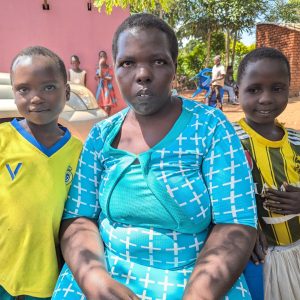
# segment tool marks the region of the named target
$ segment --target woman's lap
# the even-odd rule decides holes
[[[119,282],[125,285],[132,290],[142,299],[158,299],[181,300],[184,292],[184,289],[193,268],[192,266],[181,270],[169,270],[157,269],[141,265],[128,262],[120,257],[113,257],[107,258],[108,266],[112,277]],[[58,280],[52,300],[57,300],[66,299],[73,300],[82,300],[86,299],[76,282],[69,268],[65,265]],[[251,299],[244,276],[241,276],[224,299],[229,300]]]

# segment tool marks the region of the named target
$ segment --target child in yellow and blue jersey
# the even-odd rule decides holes
[[[283,112],[288,103],[288,99],[290,79],[290,66],[286,57],[278,50],[271,48],[259,48],[246,55],[239,66],[238,75],[239,96],[245,117],[235,124],[235,128],[246,151],[252,168],[252,174],[254,179],[260,229],[258,233],[257,242],[252,255],[252,260],[259,266],[251,268],[254,273],[260,268],[259,262],[263,263],[264,288],[258,289],[258,273],[250,275],[255,282],[255,287],[253,295],[253,299],[279,300],[284,299],[295,300],[300,298],[300,221],[300,131],[286,128],[277,121],[277,117]],[[252,284],[248,280],[248,285],[251,289]],[[246,280],[248,273],[246,268]]]
[[[0,203],[1,207],[0,216],[0,300],[10,300],[17,299],[20,295],[24,300],[43,299],[50,299],[60,268],[58,261],[59,253],[58,237],[60,222],[68,192],[77,164],[78,158],[82,148],[81,142],[70,134],[68,129],[58,124],[58,118],[70,94],[70,88],[67,82],[67,73],[63,62],[57,55],[48,49],[36,46],[27,48],[21,51],[14,59],[11,66],[11,80],[17,108],[23,119],[17,119],[0,125]]]

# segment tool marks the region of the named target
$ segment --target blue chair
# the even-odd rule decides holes
[[[190,80],[197,80],[197,84],[196,82],[197,87],[196,91],[193,93],[192,98],[196,97],[196,96],[204,90],[206,91],[205,98],[206,98],[210,99],[208,105],[214,107],[218,106],[217,105],[215,92],[213,95],[210,95],[211,92],[210,87],[211,79],[211,75],[212,69],[210,68],[205,68],[196,75]],[[223,99],[224,91],[223,89],[220,90],[221,97],[221,101],[223,104]]]

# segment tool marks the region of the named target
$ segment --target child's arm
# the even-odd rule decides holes
[[[265,204],[268,209],[272,212],[284,215],[299,214],[300,214],[300,189],[299,187],[295,187],[286,183],[284,183],[285,191],[280,191],[272,189],[268,189],[266,192],[265,199]]]
[[[70,219],[63,221],[60,234],[61,238],[61,246],[63,255],[66,262],[70,268],[77,282],[78,283],[87,299],[114,299],[118,300],[129,299],[138,300],[138,298],[133,292],[123,285],[111,278],[106,269],[104,254],[103,242],[101,238],[96,224],[90,219],[81,217],[76,219]]]
[[[264,263],[264,260],[267,253],[268,245],[265,235],[259,227],[258,227],[257,231],[257,235],[255,245],[251,255],[251,259],[255,264]]]

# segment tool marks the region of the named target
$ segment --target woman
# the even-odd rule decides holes
[[[212,108],[171,95],[171,85],[176,72],[178,49],[177,39],[172,29],[157,17],[147,14],[138,14],[130,17],[121,24],[114,36],[113,45],[113,54],[116,78],[123,96],[129,107],[122,112],[95,126],[87,140],[67,203],[61,233],[61,240],[63,255],[69,267],[65,266],[56,287],[54,299],[84,299],[83,293],[87,299],[218,299],[226,295],[231,299],[240,299],[242,294],[248,295],[247,287],[243,277],[239,277],[249,257],[255,238],[256,215],[251,177],[241,145],[233,129],[222,113]]]

